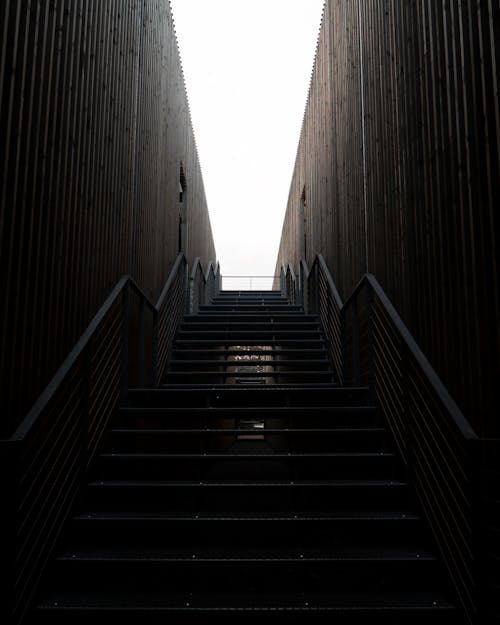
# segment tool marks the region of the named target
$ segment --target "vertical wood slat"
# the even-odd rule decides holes
[[[33,0],[6,0],[0,6],[0,266],[2,290],[0,313],[0,376],[2,383],[0,432],[6,436],[21,419],[74,344],[114,284],[125,274],[131,274],[154,302],[178,253],[179,179],[181,161],[184,167],[189,224],[188,260],[199,256],[205,264],[216,257],[170,7],[164,0],[55,0],[41,3]]]
[[[477,3],[472,0],[327,0],[278,254],[277,268],[292,263],[297,270],[300,252],[298,215],[301,195],[305,187],[307,260],[310,265],[316,253],[323,253],[344,299],[366,271],[374,273],[450,392],[480,434],[499,436],[498,401],[495,393],[500,361],[500,313],[498,267],[500,204],[500,115],[498,88],[500,25],[500,4],[494,0]]]

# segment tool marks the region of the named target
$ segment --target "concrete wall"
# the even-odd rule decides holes
[[[199,255],[205,262],[216,259],[213,240],[169,4],[164,0],[5,0],[0,3],[0,207],[1,313],[0,326],[1,432],[8,432],[25,414],[121,275],[131,274],[154,302],[179,251],[179,215],[183,213],[188,223],[186,252],[189,259]],[[185,178],[183,204],[178,201],[181,163]]]
[[[323,253],[344,299],[367,270],[375,274],[456,400],[479,432],[495,436],[500,433],[496,387],[499,377],[500,341],[500,316],[497,253],[499,242],[500,171],[499,166],[500,126],[498,71],[500,64],[500,2],[492,0],[327,0],[278,256],[277,269],[286,261],[296,265],[305,247],[309,263],[317,252]]]

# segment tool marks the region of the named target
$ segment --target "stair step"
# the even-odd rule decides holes
[[[331,547],[327,549],[311,548],[272,548],[245,550],[235,546],[222,548],[214,547],[193,550],[179,549],[154,549],[134,548],[124,545],[119,547],[109,548],[81,548],[64,552],[57,557],[57,561],[75,563],[79,561],[96,562],[104,561],[111,562],[115,561],[122,562],[188,562],[195,565],[201,562],[243,562],[247,563],[278,562],[286,562],[301,565],[311,562],[429,562],[435,562],[436,558],[432,553],[420,550],[394,549],[342,548],[342,546]]]
[[[173,349],[173,356],[183,355],[190,356],[196,354],[203,355],[213,355],[214,357],[225,356],[239,356],[243,353],[245,355],[274,356],[292,356],[296,357],[301,356],[307,357],[327,354],[325,348],[311,349],[304,348],[300,349],[261,349],[257,348],[253,349],[245,347],[245,350],[231,349]]]
[[[233,315],[228,315],[226,319],[221,321],[213,321],[201,320],[196,317],[184,318],[180,326],[180,330],[198,330],[202,331],[221,330],[241,330],[239,329],[260,331],[281,330],[287,331],[295,329],[302,331],[312,330],[319,331],[320,325],[318,320],[310,321],[306,321],[302,319],[285,319],[275,320],[272,316],[259,322],[254,315],[251,320],[238,321]]]
[[[327,591],[333,587],[338,591],[374,592],[378,589],[401,591],[406,589],[427,590],[435,585],[441,570],[435,558],[430,553],[406,549],[395,550],[353,549],[332,548],[328,549],[280,549],[276,548],[242,549],[237,546],[211,549],[189,548],[156,549],[132,548],[125,544],[105,549],[88,548],[68,550],[57,558],[51,570],[54,587],[61,589],[98,590],[104,583],[109,591],[129,589],[147,591],[169,588],[169,592],[196,591],[210,592],[222,589],[228,594],[246,589],[265,593],[271,587],[276,592]]]
[[[115,428],[120,424],[126,427],[134,426],[143,429],[183,429],[187,427],[202,428],[236,426],[236,420],[262,420],[265,428],[284,426],[291,428],[319,428],[371,428],[379,426],[380,418],[374,407],[339,407],[335,408],[325,407],[308,408],[300,407],[248,407],[240,409],[233,407],[202,407],[190,408],[181,406],[169,408],[153,407],[143,408],[138,407],[125,407],[121,409],[115,422]]]
[[[209,544],[221,547],[237,544],[243,548],[271,546],[275,548],[282,546],[328,548],[336,545],[359,548],[363,546],[385,548],[411,546],[416,549],[424,548],[429,539],[419,516],[403,508],[395,510],[374,509],[345,509],[313,512],[219,511],[212,512],[206,511],[187,512],[90,510],[81,512],[73,518],[69,531],[73,548],[85,545],[97,548],[122,543],[143,548],[184,547],[193,548]]]
[[[300,622],[323,615],[331,623],[387,623],[391,625],[433,623],[437,624],[462,623],[456,610],[445,596],[436,592],[408,590],[404,594],[385,591],[366,593],[361,597],[356,593],[338,593],[333,589],[327,593],[312,592],[290,593],[267,593],[260,596],[243,590],[239,593],[223,594],[219,591],[214,593],[169,593],[152,591],[144,593],[131,592],[126,594],[118,592],[108,594],[98,590],[88,593],[77,592],[53,593],[39,605],[39,610],[63,617],[63,611],[72,617],[81,611],[83,617],[95,619],[96,609],[104,608],[103,618],[113,615],[128,618],[127,623],[139,623],[138,616],[149,618],[156,616],[161,619],[172,616],[184,618],[183,622],[189,623],[190,618],[206,619],[209,615],[225,623],[232,623],[246,617],[244,623],[255,623],[255,619],[267,618],[266,622],[293,623],[294,616],[307,617]],[[457,620],[439,620],[450,616]],[[143,611],[129,610],[143,607]],[[280,614],[283,620],[275,621]]]
[[[251,427],[252,422],[246,427],[180,428],[116,428],[111,431],[109,446],[111,451],[135,451],[194,452],[201,451],[214,452],[224,450],[243,437],[257,436],[263,439],[273,450],[313,452],[344,451],[385,451],[387,434],[385,428],[317,428],[313,429],[297,428],[282,428],[260,427],[264,422],[257,421],[258,427]]]
[[[166,375],[168,379],[187,378],[193,383],[196,378],[203,378],[207,377],[220,378],[267,377],[271,378],[280,377],[287,377],[306,378],[311,377],[322,378],[332,378],[333,374],[331,371],[317,370],[272,371],[205,371],[201,370],[183,371],[173,371],[169,370]],[[264,363],[259,365],[255,362],[253,366],[270,366]]]
[[[301,306],[297,306],[283,305],[278,303],[274,304],[266,303],[261,303],[255,304],[249,303],[242,303],[238,304],[234,303],[225,303],[215,304],[207,306],[203,305],[199,307],[199,312],[203,314],[211,313],[230,312],[242,313],[245,312],[255,312],[259,313],[268,312],[289,312],[295,314],[304,312]]]
[[[244,360],[240,358],[239,360],[205,360],[201,359],[197,360],[191,359],[170,359],[170,367],[188,366],[223,367],[262,366],[271,367],[283,366],[287,367],[294,366],[330,366],[330,362],[327,358],[319,359],[294,359],[252,360]],[[237,352],[238,355],[246,356],[246,351]]]
[[[193,482],[181,481],[177,482],[138,480],[97,480],[88,485],[82,505],[92,510],[105,509],[109,510],[111,505],[116,509],[131,511],[167,512],[173,509],[187,513],[205,511],[220,512],[249,512],[257,510],[264,512],[285,512],[290,509],[297,512],[330,511],[348,508],[354,510],[371,505],[384,509],[405,508],[409,502],[409,491],[407,483],[401,481],[383,480],[344,480],[313,482],[308,481],[256,482],[217,482],[203,481]]]
[[[247,327],[235,328],[230,326],[228,327],[207,329],[185,328],[179,329],[176,336],[180,339],[184,337],[191,336],[195,337],[198,336],[230,338],[247,337],[251,339],[257,338],[263,342],[268,338],[311,338],[315,339],[321,335],[321,330],[317,327],[309,327],[302,329],[290,329],[277,327],[268,329],[252,329]]]
[[[395,478],[398,467],[394,453],[353,453],[208,453],[202,454],[134,453],[105,453],[100,455],[95,471],[108,478],[125,478],[134,476],[140,479],[156,476],[160,479],[184,479],[188,480],[207,479],[258,479],[340,479],[348,477],[355,478]]]
[[[250,320],[252,323],[259,322],[269,322],[278,323],[282,321],[285,323],[294,323],[311,322],[320,323],[318,316],[313,314],[308,315],[298,312],[289,312],[281,310],[275,313],[228,313],[208,312],[185,315],[183,321],[188,323],[195,322],[207,322],[209,323],[222,322],[226,323],[228,321],[246,323]]]
[[[277,346],[282,347],[290,345],[295,346],[304,345],[308,347],[324,347],[324,342],[323,338],[299,338],[281,337],[273,338],[272,336],[262,337],[259,333],[258,338],[244,336],[240,333],[230,337],[196,338],[191,338],[179,337],[174,340],[174,346],[176,349],[182,346],[187,346],[191,348],[201,346],[206,346],[213,345],[219,347],[227,345],[233,347],[236,345],[253,346]]]
[[[288,409],[298,407],[314,411],[318,407],[327,407],[333,411],[336,407],[362,409],[374,410],[373,405],[368,388],[353,388],[329,386],[318,389],[311,386],[304,388],[299,387],[282,389],[275,385],[268,385],[257,388],[242,389],[234,385],[226,385],[211,389],[202,388],[196,389],[170,388],[148,389],[130,389],[128,393],[128,402],[129,406],[155,407],[153,406],[183,407],[190,406],[189,410],[196,407],[213,408],[231,407],[243,410],[252,407],[270,407],[274,406]]]

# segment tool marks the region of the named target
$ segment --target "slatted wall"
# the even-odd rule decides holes
[[[165,0],[2,0],[0,7],[0,299],[0,377],[1,381],[0,434],[7,434],[29,408],[120,276],[130,273],[154,301],[178,253],[179,227],[179,179],[181,162],[187,180],[185,198],[189,223],[187,257],[199,256],[206,262],[216,258],[169,3]]]
[[[292,262],[297,266],[302,234],[298,219],[301,194],[305,186],[305,237],[309,263],[317,251],[324,254],[344,299],[365,271],[374,273],[458,403],[481,435],[500,435],[499,403],[495,392],[499,377],[500,343],[499,277],[496,253],[500,246],[500,181],[499,158],[500,134],[499,81],[500,53],[500,0],[327,0],[277,262]]]

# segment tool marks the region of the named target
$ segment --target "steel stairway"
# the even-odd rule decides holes
[[[30,617],[31,623],[160,623],[170,619],[172,623],[202,622],[211,617],[222,623],[293,623],[298,622],[442,624],[462,622],[440,565],[392,442],[366,388],[342,388],[335,384],[319,321],[274,292],[223,292],[195,315],[187,315],[178,332],[164,385],[157,389],[130,389],[127,405],[120,410],[47,575],[37,605]]]

